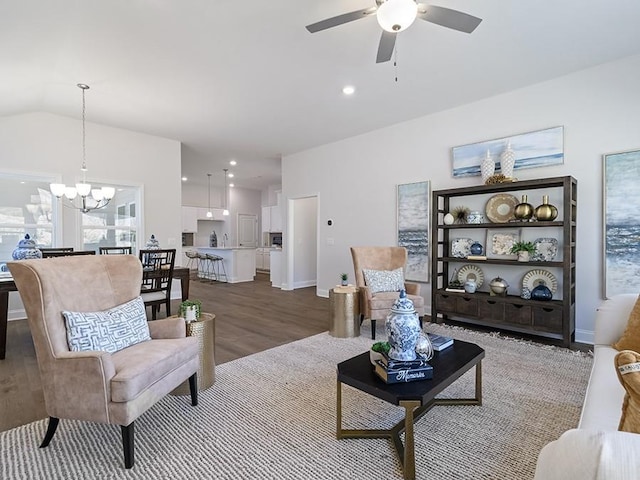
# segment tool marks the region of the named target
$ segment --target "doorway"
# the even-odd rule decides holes
[[[244,247],[257,247],[257,215],[249,214],[238,214],[238,245]]]
[[[318,196],[310,196],[289,200],[288,230],[290,240],[287,255],[288,262],[287,271],[288,289],[304,288],[317,285],[318,225]]]

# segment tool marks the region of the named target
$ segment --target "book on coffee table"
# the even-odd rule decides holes
[[[394,359],[389,357],[387,353],[382,353],[381,361],[387,369],[400,369],[415,368],[423,366],[428,365],[427,358],[417,353],[416,354],[416,359],[412,360],[400,360]]]
[[[397,369],[387,369],[383,363],[377,359],[375,367],[375,373],[384,381],[388,384],[399,383],[403,383],[422,380],[433,379],[433,367],[428,364],[413,368]]]
[[[429,339],[433,347],[434,351],[441,351],[453,345],[453,338],[432,333],[428,333]]]

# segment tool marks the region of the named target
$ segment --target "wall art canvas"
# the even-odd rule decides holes
[[[609,298],[614,295],[625,293],[640,294],[640,251],[639,247],[640,229],[640,190],[637,185],[640,177],[640,150],[604,155],[603,160],[604,183],[603,187],[604,239],[604,282],[604,297]]]
[[[489,150],[496,164],[495,173],[501,173],[500,156],[505,150],[509,142],[515,154],[514,170],[564,164],[563,145],[563,127],[559,126],[547,129],[455,147],[452,148],[453,166],[453,177],[477,176],[481,174],[480,165]]]
[[[406,280],[429,282],[428,260],[429,256],[429,207],[430,185],[429,181],[397,185],[397,233],[398,245],[407,248],[408,257],[405,275]]]

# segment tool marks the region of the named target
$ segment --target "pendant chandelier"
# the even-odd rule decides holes
[[[85,118],[85,93],[90,87],[84,84],[76,84],[82,91],[82,182],[76,183],[74,187],[63,184],[54,183],[50,184],[51,193],[59,199],[66,197],[67,202],[62,201],[65,206],[78,209],[85,213],[106,207],[115,194],[115,188],[111,187],[105,187],[92,189],[90,184],[86,182],[86,144],[85,139],[86,135]],[[81,204],[77,204],[74,200],[79,196]]]
[[[224,189],[224,208],[223,213],[224,217],[229,215],[228,204],[228,189],[227,185],[228,173],[228,169],[226,168],[222,170],[224,170],[224,182],[225,180]]]

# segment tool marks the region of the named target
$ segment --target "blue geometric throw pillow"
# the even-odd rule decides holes
[[[75,312],[63,311],[67,332],[67,341],[71,351],[103,351],[114,353],[127,347],[151,339],[148,327],[145,306],[140,296],[130,301],[105,311],[97,312]]]

